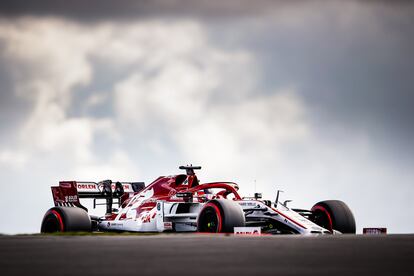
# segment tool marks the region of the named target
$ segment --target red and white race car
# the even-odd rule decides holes
[[[286,203],[280,203],[277,196],[275,201],[262,200],[260,193],[252,197],[241,197],[238,193],[238,184],[229,182],[200,183],[194,171],[202,168],[193,166],[181,166],[187,173],[160,177],[146,187],[143,182],[113,182],[108,180],[97,183],[93,182],[61,181],[58,186],[52,187],[53,198],[55,206],[47,211],[42,221],[41,232],[98,231],[162,232],[214,232],[231,233],[238,229],[249,232],[249,229],[257,229],[260,233],[281,234],[320,234],[355,233],[355,222],[353,214],[344,202],[336,200],[323,201],[316,204],[309,210],[288,208]],[[89,198],[93,200],[94,208],[102,199],[106,208],[106,214],[101,216],[93,216],[88,214],[88,210],[80,202],[80,198]],[[114,204],[118,204],[117,208],[113,208]]]

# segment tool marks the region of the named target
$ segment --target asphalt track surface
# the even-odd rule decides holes
[[[7,275],[152,275],[275,275],[414,275],[414,235],[354,236],[323,236],[316,237],[286,236],[237,237],[233,236],[183,234],[185,235],[127,236],[0,236],[0,275]]]

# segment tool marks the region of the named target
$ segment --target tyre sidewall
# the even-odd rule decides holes
[[[338,200],[328,200],[319,202],[313,206],[311,210],[315,212],[319,210],[325,210],[328,214],[332,222],[332,229],[328,230],[336,230],[342,233],[355,233],[356,229],[354,216],[352,212],[348,206],[342,201]]]
[[[244,212],[240,205],[236,202],[230,200],[224,199],[219,199],[215,200],[211,200],[205,205],[200,213],[201,217],[203,214],[204,208],[211,208],[213,204],[219,212],[218,217],[222,218],[221,219],[221,226],[218,232],[226,233],[230,233],[234,232],[234,227],[241,227],[245,226],[245,219]]]
[[[56,219],[56,222],[60,224],[59,232],[90,232],[92,228],[91,223],[90,217],[86,211],[80,208],[74,207],[53,207],[47,211],[42,222],[41,232],[47,232],[45,228],[45,224],[48,219]]]

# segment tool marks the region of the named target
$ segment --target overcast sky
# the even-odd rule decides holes
[[[0,157],[1,196],[0,233],[38,233],[43,214],[53,204],[50,188],[61,180],[82,180],[99,181],[105,179],[150,182],[159,176],[179,173],[178,166],[189,163],[204,166],[198,177],[203,181],[227,180],[239,183],[242,196],[261,191],[266,199],[274,199],[277,188],[284,190],[282,200],[293,199],[292,206],[307,209],[320,200],[341,199],[353,209],[359,232],[364,227],[387,227],[390,232],[413,232],[414,226],[414,147],[414,54],[414,4],[402,0],[390,4],[385,1],[204,1],[88,1],[44,1],[1,1],[0,8]]]

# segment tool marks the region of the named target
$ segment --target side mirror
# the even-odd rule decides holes
[[[287,204],[293,200],[285,200],[283,204],[286,208],[287,206]]]

